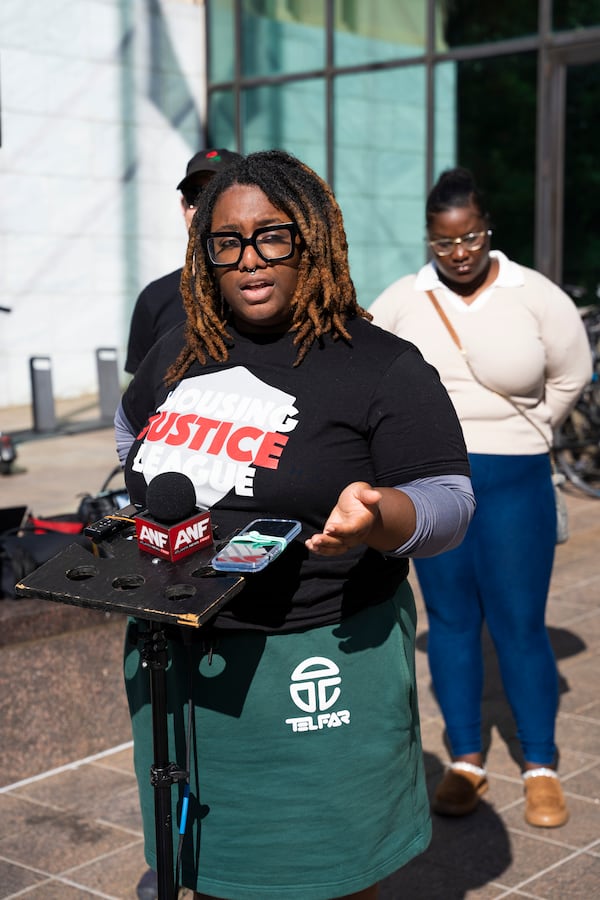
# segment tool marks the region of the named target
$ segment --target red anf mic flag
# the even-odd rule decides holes
[[[175,562],[213,543],[210,513],[196,509],[196,496],[193,484],[187,476],[178,472],[164,472],[151,480],[148,486],[146,498],[146,509],[135,517],[137,541],[140,549],[158,557]]]

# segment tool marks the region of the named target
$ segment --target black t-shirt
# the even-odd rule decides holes
[[[186,319],[180,290],[181,268],[150,283],[141,291],[136,302],[131,320],[125,368],[126,373],[134,374],[145,355],[162,335]]]
[[[313,346],[298,367],[292,333],[262,336],[234,333],[227,363],[194,364],[170,393],[163,384],[163,375],[183,344],[183,327],[173,329],[149,353],[123,397],[123,411],[138,435],[126,464],[126,482],[132,501],[144,504],[147,483],[161,471],[182,471],[194,481],[199,506],[209,507],[222,538],[259,517],[272,516],[300,519],[302,534],[264,572],[249,576],[247,586],[216,619],[217,626],[284,632],[333,623],[361,608],[388,599],[408,573],[408,560],[388,557],[362,545],[339,557],[324,557],[309,553],[302,541],[322,528],[342,489],[355,480],[378,486],[394,486],[422,477],[449,474],[469,475],[469,467],[460,424],[438,375],[413,345],[359,318],[346,323],[353,343],[327,337]]]

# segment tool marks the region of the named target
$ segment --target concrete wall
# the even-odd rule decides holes
[[[37,354],[51,357],[55,397],[64,399],[97,391],[95,347],[117,347],[122,368],[130,314],[138,292],[148,281],[179,266],[183,258],[186,238],[176,187],[192,154],[203,145],[205,78],[204,6],[184,0],[2,0],[0,7],[0,305],[12,308],[10,315],[0,314],[0,406],[30,403],[29,358]]]

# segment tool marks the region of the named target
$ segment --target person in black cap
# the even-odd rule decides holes
[[[179,287],[182,267],[146,285],[138,296],[130,324],[125,371],[133,375],[147,352],[160,337],[176,325],[186,319]],[[198,152],[188,162],[185,176],[176,187],[181,193],[181,206],[186,228],[189,231],[202,191],[215,174],[241,158],[240,154],[221,148],[210,148]],[[136,888],[138,900],[156,900],[158,893],[156,872],[149,868],[143,875]]]
[[[136,301],[130,325],[125,366],[126,373],[134,374],[145,355],[158,338],[185,319],[185,315],[179,289],[182,267],[148,284],[141,292]],[[239,154],[222,148],[210,148],[198,152],[188,162],[185,176],[176,187],[181,193],[181,207],[187,230],[189,229],[197,207],[199,197],[205,186],[215,174],[241,158]]]

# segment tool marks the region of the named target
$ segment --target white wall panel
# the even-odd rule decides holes
[[[79,396],[97,391],[95,348],[115,345],[122,365],[131,312],[138,293],[147,282],[175,268],[183,262],[186,239],[176,188],[189,158],[203,145],[205,83],[204,10],[199,4],[129,0],[1,0],[0,9],[1,128],[0,167],[0,304],[14,310],[0,319],[0,406],[30,403],[29,358],[37,354],[51,357],[55,398]]]

